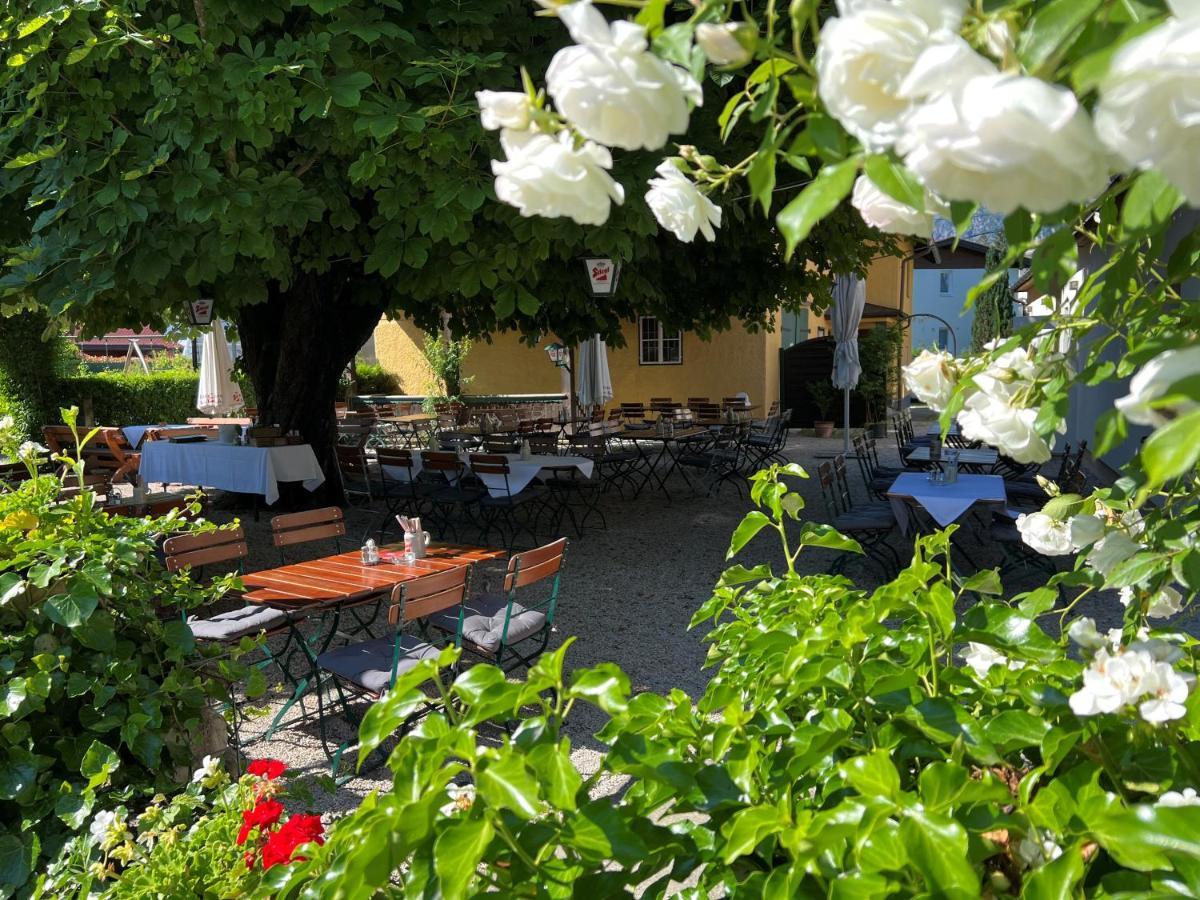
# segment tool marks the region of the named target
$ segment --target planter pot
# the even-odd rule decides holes
[[[814,421],[813,425],[814,431],[814,436],[818,438],[827,438],[832,437],[835,425],[833,421]]]
[[[886,422],[877,422],[871,424],[869,427],[869,433],[873,438],[884,439],[888,436],[888,426]]]

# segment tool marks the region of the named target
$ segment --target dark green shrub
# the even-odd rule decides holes
[[[179,423],[202,414],[195,407],[199,376],[194,372],[180,369],[138,374],[106,373],[65,378],[59,384],[59,399],[62,406],[90,407],[92,419],[98,424],[122,426],[130,424]],[[243,394],[248,405],[254,405],[247,393],[248,385],[243,385]]]
[[[878,325],[859,337],[859,355],[862,371],[856,391],[864,401],[866,422],[880,422],[886,420],[886,411],[889,399],[894,393],[899,377],[899,364],[902,334],[897,326]]]
[[[395,374],[384,369],[381,365],[358,361],[355,366],[355,370],[357,382],[357,393],[362,394],[394,394],[400,391],[399,379]]]
[[[18,430],[27,438],[38,435],[43,424],[58,421],[59,377],[79,371],[79,356],[72,343],[50,327],[50,319],[43,313],[26,313],[0,319],[0,415],[11,415]]]
[[[220,695],[216,685],[202,673],[192,633],[175,609],[188,610],[209,602],[233,583],[225,578],[212,588],[202,588],[184,574],[169,574],[156,555],[161,536],[213,527],[188,523],[177,511],[157,519],[108,514],[88,490],[64,501],[59,478],[44,474],[0,495],[0,897],[17,892],[72,835],[86,828],[96,810],[124,805],[140,809],[155,792],[169,789],[189,778],[210,697]],[[0,455],[17,456],[19,435],[12,428],[0,433]]]

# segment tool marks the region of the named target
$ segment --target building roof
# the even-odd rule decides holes
[[[130,329],[118,329],[99,336],[84,337],[77,333],[72,337],[82,353],[94,356],[124,356],[132,339],[136,339],[143,352],[170,352],[179,350],[178,342],[149,327],[145,327],[140,330]]]
[[[895,308],[869,302],[864,305],[862,316],[863,319],[874,318],[899,318],[904,315],[901,310]]]

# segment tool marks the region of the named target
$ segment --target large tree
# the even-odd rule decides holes
[[[432,330],[447,310],[456,333],[478,335],[507,328],[573,340],[598,331],[614,337],[621,319],[646,311],[700,332],[728,326],[732,316],[760,323],[774,306],[826,292],[825,271],[862,269],[873,252],[855,215],[834,216],[807,242],[803,259],[784,265],[769,220],[736,195],[723,198],[727,221],[715,245],[686,246],[659,234],[640,194],[659,155],[624,155],[615,172],[630,196],[604,227],[586,229],[566,220],[523,219],[493,199],[488,160],[498,154],[494,136],[480,129],[473,91],[517,84],[521,64],[538,71],[567,37],[556,20],[537,17],[529,0],[465,0],[451,4],[364,0],[119,0],[71,4],[34,0],[8,6],[0,25],[6,60],[0,71],[0,238],[10,256],[0,291],[96,330],[177,320],[187,299],[214,296],[219,314],[237,324],[261,413],[267,420],[301,430],[320,451],[329,445],[337,377],[385,312],[404,312]],[[589,298],[578,255],[611,254],[626,262],[619,297],[602,305]],[[715,135],[724,89],[710,81],[693,129]]]

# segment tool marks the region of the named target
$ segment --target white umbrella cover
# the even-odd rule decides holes
[[[196,408],[209,417],[229,415],[243,408],[244,402],[240,389],[232,377],[233,361],[223,322],[216,318],[210,331],[203,335],[200,349],[201,357],[199,383]]]
[[[861,372],[858,349],[858,330],[866,300],[865,295],[865,283],[856,276],[838,276],[833,289],[834,303],[830,311],[830,318],[836,343],[832,376],[833,386],[843,389],[843,409],[844,451],[848,456],[850,451],[849,424],[849,391],[857,386]]]
[[[587,407],[603,406],[613,399],[613,391],[607,357],[606,345],[599,335],[595,336],[579,345],[574,359],[577,378],[576,394],[581,405]]]

